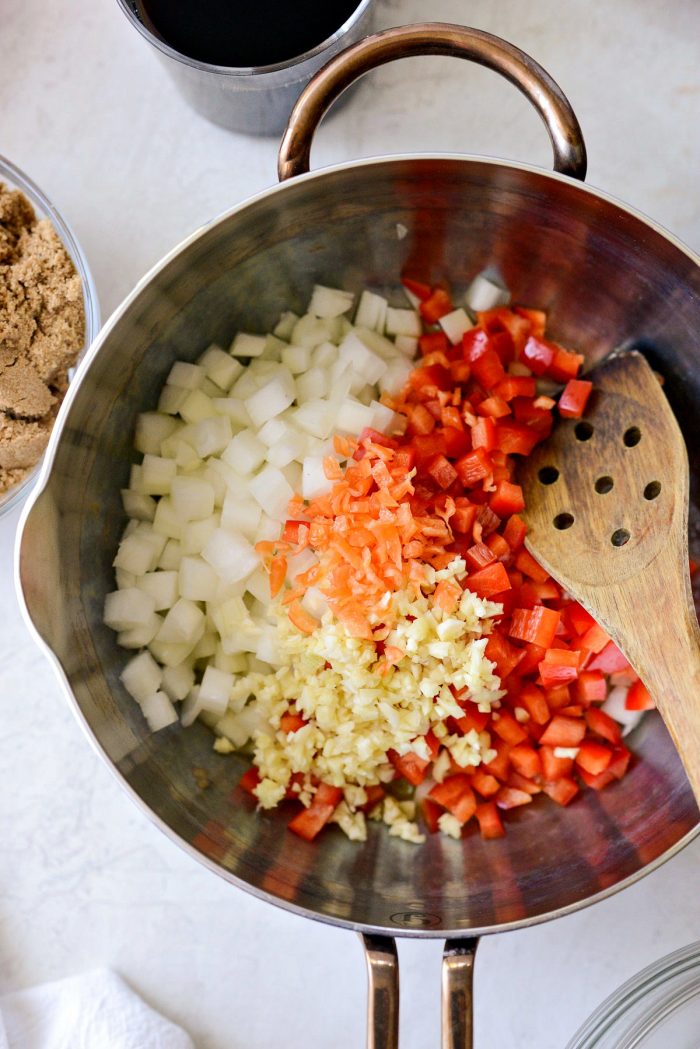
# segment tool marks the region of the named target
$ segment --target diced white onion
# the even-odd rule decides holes
[[[319,318],[333,318],[345,313],[352,307],[354,300],[354,295],[349,292],[315,284],[307,312]]]
[[[290,485],[281,470],[268,463],[249,483],[249,491],[257,501],[264,512],[274,519],[283,520],[286,514],[286,509],[294,493]]]
[[[246,400],[246,408],[253,424],[257,429],[268,420],[278,415],[292,404],[296,395],[295,381],[291,373],[284,366],[280,366],[273,378]]]
[[[233,583],[243,579],[256,567],[259,562],[258,556],[253,547],[243,535],[227,529],[218,528],[213,533],[202,550],[202,556],[211,566],[225,583]]]
[[[455,345],[461,342],[463,334],[473,327],[473,323],[464,309],[460,307],[441,317],[438,322],[451,344]]]
[[[151,732],[156,732],[178,721],[177,714],[167,694],[161,690],[141,700],[141,708]]]
[[[364,290],[360,298],[354,322],[356,326],[369,328],[380,333],[384,333],[388,306],[386,299],[368,290]]]
[[[422,328],[421,319],[414,309],[400,309],[388,307],[386,317],[386,333],[390,335],[416,337],[420,336],[422,332]]]
[[[474,313],[488,310],[503,305],[507,305],[510,300],[510,295],[509,291],[480,273],[473,280],[466,291],[465,300],[467,307]]]
[[[184,644],[195,644],[204,631],[204,615],[200,608],[193,602],[181,597],[168,612],[157,635],[156,640],[167,643]]]
[[[128,661],[121,674],[120,678],[127,691],[138,703],[159,690],[163,675],[162,669],[148,652],[143,652]]]
[[[240,332],[235,337],[230,348],[230,353],[236,357],[246,357],[251,358],[258,357],[264,352],[266,341],[266,337]]]

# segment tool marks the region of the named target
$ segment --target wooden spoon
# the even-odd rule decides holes
[[[551,436],[524,463],[520,474],[527,510],[523,515],[528,527],[527,548],[561,585],[595,617],[618,646],[647,687],[664,720],[682,760],[696,799],[700,804],[700,635],[690,587],[688,551],[688,460],[683,437],[657,377],[641,354],[634,351],[614,353],[589,373],[594,388],[584,420],[560,419]]]

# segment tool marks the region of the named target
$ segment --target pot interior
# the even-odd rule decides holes
[[[624,780],[599,794],[589,789],[567,810],[547,801],[518,810],[502,840],[483,842],[474,831],[458,842],[435,834],[421,848],[399,841],[372,824],[365,846],[353,845],[334,827],[311,846],[285,831],[286,813],[257,814],[252,800],[236,787],[246,762],[213,753],[211,734],[203,725],[148,734],[139,711],[118,682],[127,656],[101,621],[104,594],[114,588],[111,564],[125,520],[118,490],[127,485],[136,414],[156,405],[158,393],[174,359],[194,360],[212,340],[227,345],[235,331],[268,332],[283,309],[303,310],[315,282],[358,290],[369,284],[403,304],[398,282],[403,271],[425,280],[447,279],[458,294],[478,271],[495,266],[517,301],[547,310],[551,336],[594,360],[621,346],[640,346],[666,380],[666,389],[686,436],[692,465],[697,469],[697,418],[700,408],[700,270],[689,254],[643,220],[567,179],[496,162],[425,157],[359,163],[297,180],[253,200],[207,229],[161,267],[109,324],[71,396],[47,481],[29,513],[21,543],[20,581],[31,618],[62,667],[84,721],[111,763],[164,827],[208,858],[221,874],[253,891],[330,921],[426,935],[485,930],[553,915],[623,883],[685,841],[699,816],[671,741],[656,713],[646,717],[629,741],[640,759]],[[691,481],[694,504],[699,494],[697,475]],[[696,536],[698,519],[692,510],[691,534]]]

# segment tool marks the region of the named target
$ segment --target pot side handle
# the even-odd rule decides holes
[[[389,936],[361,934],[367,965],[368,983],[367,1036],[367,1049],[398,1049],[399,1005],[399,977],[398,958],[395,940]]]
[[[399,967],[395,940],[389,936],[361,934],[367,964],[368,982],[367,1049],[399,1049]],[[473,974],[478,938],[447,939],[444,947],[442,969],[442,1049],[473,1049]]]
[[[313,136],[324,115],[336,99],[357,79],[372,69],[400,58],[422,55],[456,56],[472,61],[498,72],[512,83],[529,99],[540,115],[549,133],[554,155],[554,170],[581,180],[585,178],[587,162],[585,146],[580,126],[570,104],[558,85],[540,64],[523,51],[497,36],[475,29],[448,23],[420,23],[390,29],[368,37],[338,54],[311,79],[294,106],[281,142],[278,158],[278,173],[280,182],[308,171]]]

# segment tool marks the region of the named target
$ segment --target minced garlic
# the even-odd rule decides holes
[[[465,572],[465,562],[457,557],[449,567],[438,572],[431,570],[418,598],[401,591],[391,597],[393,629],[384,644],[396,652],[394,666],[382,659],[375,642],[352,637],[330,611],[325,614],[319,628],[307,636],[299,632],[280,608],[276,641],[282,664],[273,674],[250,674],[237,680],[226,717],[216,728],[225,737],[233,712],[244,710],[250,721],[251,704],[265,726],[254,731],[254,760],[262,779],[255,791],[262,808],[275,807],[283,797],[292,776],[304,779],[304,797],[313,793],[312,778],[343,789],[345,801],[334,819],[349,836],[361,841],[365,822],[353,819],[366,798],[363,787],[388,782],[395,776],[387,751],[430,757],[424,737],[431,728],[457,764],[465,769],[495,757],[488,732],[450,735],[444,719],[464,715],[453,693],[464,689],[481,711],[490,711],[503,695],[494,665],[484,653],[493,618],[501,612],[501,606],[465,591],[456,610],[448,615],[432,604],[430,596],[440,579],[460,578]],[[410,841],[422,840],[423,835],[392,798],[386,798],[382,814],[392,833]],[[301,715],[308,722],[294,732],[281,731],[281,718],[290,711]]]

